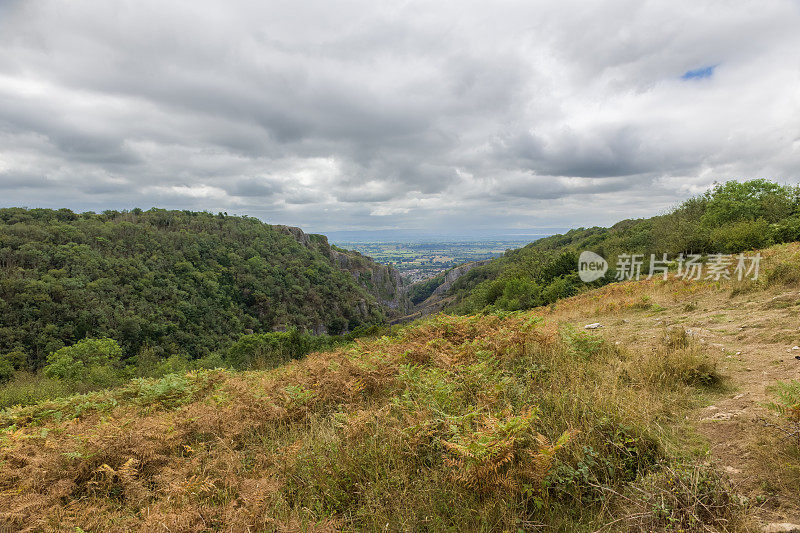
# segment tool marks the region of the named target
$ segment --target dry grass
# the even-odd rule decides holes
[[[604,517],[605,487],[620,487],[645,475],[665,458],[657,428],[660,415],[682,399],[682,395],[659,395],[663,385],[642,366],[647,357],[608,345],[600,337],[560,327],[533,312],[502,317],[438,317],[403,330],[397,338],[384,338],[323,354],[267,372],[232,373],[214,370],[135,382],[123,388],[5,412],[0,453],[0,517],[10,528],[52,531],[77,527],[87,531],[143,530],[202,531],[369,529],[415,530],[524,528],[536,523],[598,524]]]
[[[702,385],[715,385],[721,381],[721,377],[717,370],[717,361],[708,355],[707,350],[699,341],[688,334],[685,328],[678,326],[664,328],[659,342],[654,345],[652,350],[646,353],[641,362],[637,365],[635,370],[643,380],[668,386],[677,384]]]

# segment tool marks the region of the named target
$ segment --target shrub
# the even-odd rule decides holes
[[[766,220],[762,219],[756,220],[745,220],[732,223],[719,227],[712,231],[711,236],[711,241],[713,245],[719,248],[717,252],[733,253],[762,248],[768,246],[772,243],[770,226]]]
[[[12,377],[15,369],[12,363],[8,358],[4,356],[0,356],[0,383],[7,381]]]
[[[792,285],[800,283],[800,265],[788,262],[782,262],[775,265],[767,274],[767,282],[771,285]]]
[[[566,326],[562,332],[562,338],[569,349],[569,353],[576,355],[584,359],[589,359],[599,353],[604,344],[603,338],[597,335],[587,331],[579,331],[571,326]]]
[[[119,366],[122,350],[115,340],[106,338],[96,339],[89,338],[80,341],[74,345],[62,348],[50,354],[47,358],[47,364],[44,369],[46,376],[69,381],[78,381],[82,380],[97,383],[109,383],[114,380],[116,372],[114,366]]]
[[[541,304],[541,300],[540,296],[541,290],[539,285],[530,279],[517,277],[504,281],[502,289],[502,293],[495,303],[496,308],[511,311],[527,309]]]
[[[800,241],[800,217],[796,216],[784,220],[772,225],[773,234],[776,242],[791,242]]]
[[[542,299],[544,304],[552,303],[560,299],[566,298],[575,294],[575,286],[568,278],[560,277],[548,284],[542,292]]]
[[[646,474],[619,497],[617,504],[627,513],[623,518],[630,531],[738,531],[743,525],[743,506],[741,501],[735,497],[731,484],[713,466],[695,464],[668,464],[653,472]],[[710,529],[712,525],[721,529]]]
[[[234,368],[243,369],[268,369],[275,368],[293,359],[298,359],[311,352],[329,347],[345,341],[347,339],[321,335],[317,336],[299,332],[296,328],[283,332],[244,335],[227,350],[227,360]]]
[[[194,361],[194,367],[198,369],[206,369],[210,370],[218,368],[224,368],[228,366],[221,354],[215,352],[215,353],[208,355]]]
[[[32,373],[25,371],[17,371],[12,378],[0,387],[0,410],[15,406],[23,406],[54,398],[66,396],[73,393],[86,391],[86,384],[79,382],[65,382],[56,378],[51,378],[39,373]]]

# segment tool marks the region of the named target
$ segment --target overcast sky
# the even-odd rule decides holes
[[[401,228],[440,232],[610,224],[626,217],[655,215],[718,180],[766,176],[788,184],[800,181],[800,3],[796,0],[611,2],[331,1],[0,0],[0,205],[93,210],[160,207],[245,213],[269,222],[299,225],[311,231]]]

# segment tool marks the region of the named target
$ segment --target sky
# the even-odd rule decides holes
[[[0,206],[67,207],[77,211],[158,207],[244,214],[321,233],[381,230],[484,235],[535,232],[543,228],[607,225],[625,218],[656,215],[719,181],[764,177],[783,183],[800,182],[800,1],[792,0],[549,1],[302,1],[0,0]]]

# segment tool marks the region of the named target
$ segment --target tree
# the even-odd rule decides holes
[[[104,380],[113,376],[115,366],[119,366],[122,354],[122,350],[115,340],[107,338],[94,339],[88,338],[70,346],[64,347],[50,354],[47,358],[47,364],[44,368],[44,372],[48,376],[70,381],[86,380],[91,381]]]

